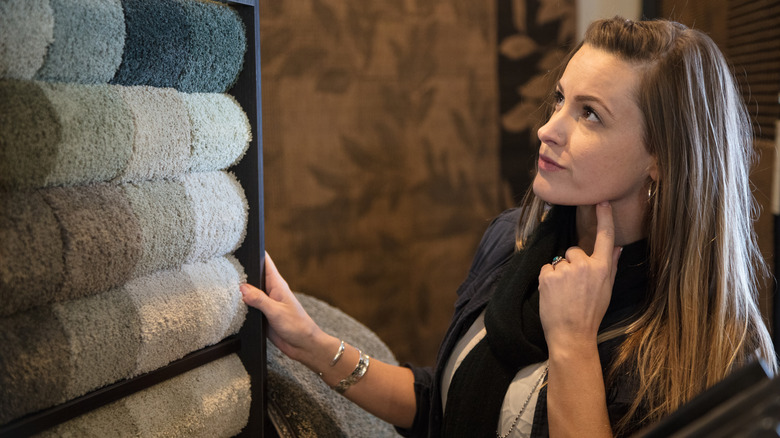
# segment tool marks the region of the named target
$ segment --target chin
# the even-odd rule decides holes
[[[541,180],[537,177],[534,181],[532,186],[533,194],[546,203],[551,205],[572,206],[589,205],[587,199],[583,204],[582,199],[574,199],[571,197],[565,196],[561,196],[561,194],[556,192],[546,181]]]

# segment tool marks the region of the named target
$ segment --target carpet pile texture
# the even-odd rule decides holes
[[[239,161],[247,150],[251,136],[249,121],[242,108],[231,96],[217,93],[182,93],[175,90],[141,86],[88,85],[12,80],[0,80],[0,187],[16,189],[88,184],[98,182],[134,182],[177,177],[189,172],[206,172],[228,168]]]
[[[393,426],[366,412],[331,389],[314,373],[303,365],[288,358],[269,341],[267,345],[268,367],[268,398],[272,417],[279,427],[291,429],[293,436],[310,438],[321,437],[398,437]],[[297,298],[315,322],[327,332],[362,350],[372,357],[387,363],[397,365],[397,361],[392,353],[376,334],[362,324],[340,310],[318,299],[302,293],[296,293]]]
[[[243,323],[247,310],[241,299],[239,286],[244,277],[243,269],[231,255],[199,263],[187,264],[178,269],[158,272],[131,280],[120,286],[100,294],[39,307],[0,319],[0,343],[3,347],[0,365],[0,424],[28,413],[64,402],[111,383],[157,369],[194,351],[213,344],[238,331]]]

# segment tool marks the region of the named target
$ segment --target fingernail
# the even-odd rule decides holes
[[[604,207],[609,206],[609,202],[608,201],[604,201],[602,202],[601,202],[597,205]]]

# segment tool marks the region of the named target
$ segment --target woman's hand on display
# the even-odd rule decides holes
[[[268,338],[285,354],[293,359],[302,361],[306,353],[311,352],[312,346],[316,341],[317,336],[326,335],[322,331],[306,312],[292,292],[288,284],[279,273],[270,256],[266,252],[265,257],[265,278],[267,291],[263,291],[249,284],[243,284],[240,288],[245,303],[260,310],[266,317],[269,323],[269,329]]]
[[[548,346],[551,350],[557,347],[579,347],[595,345],[599,327],[608,307],[616,274],[621,248],[614,246],[615,232],[611,205],[607,202],[596,205],[597,228],[593,253],[589,257],[580,247],[572,247],[567,250],[564,259],[555,264],[548,264],[542,267],[539,277],[540,301],[540,316]]]

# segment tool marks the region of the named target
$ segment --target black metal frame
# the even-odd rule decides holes
[[[166,366],[143,375],[118,382],[57,406],[33,413],[0,427],[0,438],[30,436],[176,376],[220,358],[237,352],[251,378],[251,393],[252,399],[249,421],[240,436],[263,437],[267,427],[265,389],[266,374],[265,367],[266,359],[264,317],[255,309],[250,309],[239,334],[228,338],[217,344],[192,353]],[[252,132],[252,139],[245,157],[231,169],[243,186],[249,206],[249,214],[246,236],[243,245],[234,253],[246,271],[248,282],[264,288],[264,215],[262,165],[262,126],[259,17],[259,0],[228,0],[227,3],[237,10],[245,26],[247,38],[247,48],[243,68],[235,84],[228,92],[236,99],[248,116]]]

